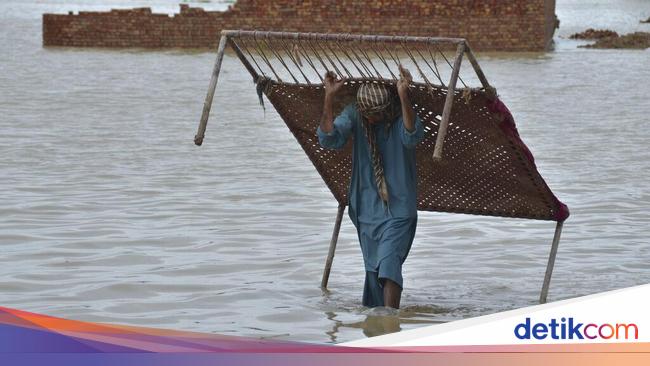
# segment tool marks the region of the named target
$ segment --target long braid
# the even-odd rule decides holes
[[[380,196],[384,202],[388,203],[388,189],[385,178],[382,158],[376,142],[376,136],[373,130],[365,118],[364,117],[362,123],[367,139],[369,148],[371,153],[372,163],[374,174],[375,182]]]
[[[385,177],[384,172],[382,157],[379,151],[374,130],[364,115],[367,114],[380,114],[385,124],[385,135],[389,134],[391,125],[397,117],[398,106],[387,85],[381,83],[371,82],[362,84],[357,91],[357,108],[362,116],[362,125],[366,135],[371,156],[375,182],[379,196],[388,208],[388,188]]]

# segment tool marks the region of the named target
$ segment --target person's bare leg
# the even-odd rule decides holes
[[[402,288],[396,283],[388,279],[384,279],[383,287],[384,303],[385,307],[391,307],[399,310],[400,304]]]

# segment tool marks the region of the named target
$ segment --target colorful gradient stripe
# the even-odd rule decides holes
[[[141,327],[85,322],[58,318],[4,307],[0,307],[0,353],[28,352],[32,353],[55,352],[96,353],[126,352],[171,353],[228,352],[254,352],[277,353],[311,352],[348,353],[358,352],[358,349],[353,348],[284,341],[273,341],[242,337]],[[389,352],[381,349],[365,349],[365,352]]]
[[[0,365],[236,365],[306,365],[313,366],[338,364],[347,365],[430,365],[434,364],[455,365],[519,365],[524,362],[529,366],[554,364],[561,365],[610,365],[614,364],[637,365],[650,365],[650,343],[565,344],[552,345],[448,346],[364,348],[269,340],[181,331],[86,322],[62,319],[8,308],[0,307]]]

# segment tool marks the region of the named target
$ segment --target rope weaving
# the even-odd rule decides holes
[[[469,104],[462,97],[462,92],[456,92],[449,130],[445,143],[445,152],[441,162],[433,162],[432,154],[447,89],[433,87],[430,91],[427,85],[415,84],[411,94],[417,114],[425,125],[425,139],[416,147],[418,174],[418,210],[562,221],[568,216],[568,210],[553,194],[537,171],[532,156],[519,138],[505,106],[499,100],[491,101],[481,92],[472,91]],[[351,142],[342,150],[333,150],[321,148],[315,133],[320,121],[324,93],[322,85],[296,85],[272,82],[266,95],[296,138],[339,203],[345,205],[351,176]],[[339,112],[345,105],[355,100],[356,89],[368,80],[349,80],[336,103]]]

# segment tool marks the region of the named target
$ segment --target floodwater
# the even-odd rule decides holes
[[[204,145],[196,148],[193,142],[215,55],[207,52],[41,48],[41,13],[152,5],[155,11],[173,12],[176,1],[40,0],[11,0],[0,3],[0,305],[74,319],[312,342],[343,342],[398,329],[406,329],[536,304],[555,226],[549,222],[421,212],[413,249],[404,267],[405,290],[398,318],[370,313],[360,306],[364,270],[355,232],[346,213],[330,280],[330,293],[323,294],[318,286],[336,213],[336,202],[297,143],[272,108],[263,113],[245,69],[231,56],[226,56]],[[558,1],[557,12],[561,22],[554,52],[522,54],[478,54],[479,63],[516,118],[521,135],[535,155],[539,170],[558,197],[570,206],[572,217],[565,223],[549,297],[551,301],[647,283],[650,276],[650,191],[650,127],[650,51],[577,49],[580,42],[562,38],[592,26],[620,31],[650,30],[650,25],[637,23],[650,15],[649,1]],[[224,9],[225,3],[204,3],[207,9]]]

